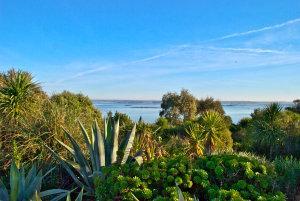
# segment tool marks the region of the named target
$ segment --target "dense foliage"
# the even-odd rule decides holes
[[[104,169],[104,177],[99,177],[96,181],[96,195],[98,200],[115,200],[120,198],[128,200],[134,200],[133,195],[140,200],[177,200],[178,194],[176,187],[176,182],[187,200],[191,200],[195,196],[201,200],[285,200],[285,196],[277,189],[275,181],[276,174],[273,167],[254,158],[228,154],[201,157],[192,161],[186,157],[162,158],[158,160],[154,160],[141,166],[130,164],[122,166],[114,166],[110,168]]]
[[[292,155],[298,158],[300,157],[300,115],[296,113],[289,111],[283,110],[279,104],[273,103],[263,109],[259,109],[255,110],[250,119],[246,119],[242,120],[238,125],[232,128],[234,138],[237,144],[237,149],[242,150],[251,151],[259,154],[264,155],[271,159],[281,155],[286,156]]]
[[[54,138],[63,139],[63,128],[67,129],[77,134],[81,130],[77,125],[78,118],[85,124],[91,124],[95,120],[101,121],[102,117],[101,112],[94,107],[92,101],[87,97],[81,94],[74,94],[70,92],[63,92],[49,97],[42,90],[39,84],[33,81],[33,77],[30,73],[22,71],[17,71],[13,69],[5,73],[0,73],[0,149],[0,170],[8,168],[11,160],[11,154],[12,152],[17,164],[21,163],[32,162],[38,159],[49,159],[49,154],[44,147],[43,144],[54,146],[58,143],[54,142]],[[76,139],[81,140],[78,136],[74,136]]]
[[[77,200],[95,199],[95,190],[98,200],[178,200],[181,190],[186,200],[191,200],[194,195],[200,200],[285,200],[285,195],[292,201],[299,195],[300,167],[300,127],[299,100],[295,100],[293,106],[286,109],[275,103],[254,111],[249,118],[242,119],[238,124],[233,124],[230,117],[226,115],[220,101],[210,98],[198,99],[187,90],[183,89],[180,93],[167,93],[162,98],[160,117],[155,123],[144,122],[142,118],[136,123],[126,114],[109,112],[103,122],[101,113],[87,96],[66,91],[48,97],[30,73],[13,69],[0,74],[0,200],[7,200],[9,196],[15,200],[29,199],[38,200],[46,194],[49,200],[54,187],[61,193],[57,200],[62,199],[72,192],[72,199],[78,194]],[[253,154],[234,154],[241,151],[246,151]],[[42,171],[50,173],[45,176],[40,175]],[[94,125],[85,129],[83,125]],[[40,167],[38,172],[34,162]],[[78,119],[82,124],[78,126]],[[70,196],[66,200],[72,200]]]
[[[34,82],[31,74],[23,71],[19,71],[12,69],[5,73],[0,73],[0,148],[0,165],[1,169],[8,167],[11,156],[8,154],[13,153],[17,159],[17,163],[23,159],[25,161],[32,161],[40,152],[38,144],[39,138],[44,136],[46,141],[45,131],[45,127],[43,115],[43,106],[47,98],[47,96],[41,89],[38,83]]]
[[[203,99],[199,100],[192,95],[188,90],[182,89],[179,95],[174,92],[170,92],[163,95],[162,99],[160,115],[161,117],[165,117],[172,124],[177,124],[183,121],[190,120],[194,119],[206,111],[213,110],[221,114],[221,115],[225,115],[221,102],[210,97]],[[231,122],[230,118],[228,121]]]
[[[294,112],[299,113],[300,113],[300,99],[295,100],[293,101],[294,105],[293,107],[289,107],[286,109]]]
[[[286,193],[289,198],[294,198],[297,193],[300,183],[300,161],[292,157],[287,157],[285,158],[279,157],[274,160],[275,169],[278,174],[276,179],[278,182],[278,184],[283,192],[287,192]]]
[[[70,92],[64,91],[64,92],[52,95],[47,103],[44,108],[44,117],[46,120],[44,124],[47,126],[49,132],[53,138],[52,139],[51,146],[57,145],[56,141],[53,139],[56,138],[61,140],[65,140],[64,133],[64,129],[65,129],[72,133],[74,138],[82,144],[84,143],[81,134],[80,136],[81,130],[78,124],[78,120],[85,125],[92,125],[95,120],[99,123],[99,127],[102,128],[102,115],[100,111],[94,107],[93,103],[88,97],[81,94],[75,94]],[[91,127],[88,127],[87,130],[91,132]]]

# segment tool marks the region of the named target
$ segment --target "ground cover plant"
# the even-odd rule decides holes
[[[118,199],[135,200],[135,197],[140,200],[178,200],[177,184],[183,193],[186,200],[193,200],[194,196],[201,200],[286,200],[285,196],[279,189],[275,182],[276,174],[274,168],[271,164],[263,163],[256,159],[235,154],[221,154],[219,155],[205,156],[192,160],[187,157],[163,158],[151,161],[140,166],[134,164],[130,164],[122,166],[114,166],[110,168],[105,168],[103,177],[99,177],[96,181],[96,196],[98,200],[114,200]]]

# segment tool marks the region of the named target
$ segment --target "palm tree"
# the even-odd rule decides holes
[[[33,82],[33,78],[30,73],[19,70],[17,71],[12,69],[5,73],[0,74],[0,113],[6,118],[12,120],[16,120],[30,111],[30,107],[28,104],[33,98],[35,94],[41,93],[41,89],[38,83]]]
[[[211,110],[206,112],[199,118],[199,131],[200,137],[204,144],[206,154],[210,155],[216,148],[216,144],[218,143],[222,144],[223,138],[226,135],[230,132],[226,126],[225,120],[221,114],[215,111]]]

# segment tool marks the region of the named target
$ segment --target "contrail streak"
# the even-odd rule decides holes
[[[132,64],[134,64],[155,60],[164,57],[173,53],[184,49],[192,45],[181,45],[163,53],[159,54],[149,57],[136,60],[124,63],[117,64],[104,67],[102,66],[96,68],[81,72],[66,79],[60,80],[55,83],[60,83],[78,78],[86,75],[105,70],[109,68],[117,66],[119,67],[123,67],[128,66]],[[257,33],[279,28],[300,22],[300,18],[296,18],[296,19],[291,20],[278,24],[257,29],[251,30],[244,32],[239,32],[208,40],[200,42],[200,44],[203,43],[218,41],[236,37]],[[232,48],[232,50],[245,50],[252,51],[258,53],[282,53],[282,52],[274,50],[252,49],[244,49]]]
[[[207,40],[202,42],[209,42],[222,40],[237,37],[247,35],[255,33],[257,33],[265,31],[279,28],[293,24],[298,23],[300,22],[300,18],[296,18],[296,19],[291,20],[278,24],[270,26],[268,26],[261,28],[248,31],[244,32],[239,32],[231,34],[216,38]]]

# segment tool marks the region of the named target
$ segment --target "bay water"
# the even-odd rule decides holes
[[[117,111],[129,115],[130,118],[136,121],[141,117],[145,121],[151,123],[155,122],[159,116],[160,108],[161,101],[141,100],[94,100],[93,102],[96,107],[99,108],[104,116],[110,111],[115,112]],[[222,105],[227,115],[231,117],[233,122],[235,123],[239,122],[242,118],[249,117],[252,112],[253,114],[254,109],[259,108],[263,108],[267,106],[271,102],[259,102],[237,101],[222,101]],[[282,107],[287,107],[293,104],[289,102],[280,102]]]

